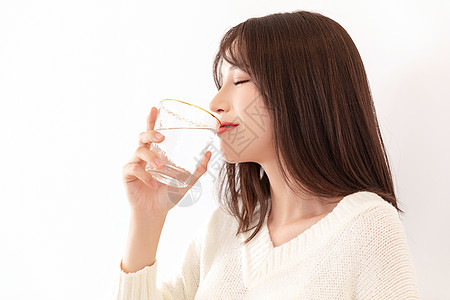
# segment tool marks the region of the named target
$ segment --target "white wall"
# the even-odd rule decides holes
[[[450,245],[448,238],[450,199],[446,191],[450,185],[450,117],[450,95],[448,84],[450,77],[450,29],[448,1],[251,1],[157,2],[132,0],[26,1],[0,1],[0,281],[1,299],[108,299],[125,244],[128,222],[128,206],[121,179],[121,169],[137,147],[138,134],[145,130],[145,120],[150,108],[163,98],[181,98],[207,107],[215,92],[211,71],[212,60],[222,34],[230,27],[250,17],[297,9],[314,10],[333,18],[347,29],[358,47],[366,66],[381,126],[392,162],[400,204],[407,214],[403,217],[423,299],[449,299]],[[173,208],[166,222],[158,251],[160,280],[169,277],[181,262],[184,248],[215,206],[212,191],[212,174],[201,178],[202,196],[195,205]]]

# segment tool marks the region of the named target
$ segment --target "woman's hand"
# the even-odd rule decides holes
[[[207,151],[200,164],[196,170],[188,186],[184,188],[180,188],[170,187],[170,195],[169,192],[169,186],[161,183],[154,179],[145,169],[147,162],[159,170],[164,165],[155,164],[155,160],[159,159],[157,154],[149,150],[150,143],[159,143],[163,141],[165,137],[159,138],[155,135],[159,132],[153,130],[158,112],[157,107],[152,107],[149,115],[147,119],[147,132],[142,132],[139,136],[139,146],[128,163],[123,168],[123,179],[129,204],[133,213],[146,217],[163,216],[178,203],[187,192],[206,171],[211,156],[211,152]],[[182,152],[182,149],[177,150]]]

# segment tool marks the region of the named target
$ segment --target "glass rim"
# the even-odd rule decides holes
[[[200,109],[215,118],[218,123],[218,124],[220,128],[221,122],[216,116],[215,116],[210,112],[198,106],[191,103],[190,103],[176,99],[163,99],[159,102],[170,101],[175,101],[190,105]]]

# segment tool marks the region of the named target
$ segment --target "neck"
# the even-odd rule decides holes
[[[342,199],[342,197],[332,198],[320,198],[302,191],[296,193],[291,189],[289,188],[278,167],[275,160],[272,160],[268,162],[261,164],[269,179],[272,204],[269,215],[268,220],[271,224],[283,226],[300,221],[307,220],[327,214],[333,210],[337,203],[324,204],[319,201],[324,200],[336,202]]]

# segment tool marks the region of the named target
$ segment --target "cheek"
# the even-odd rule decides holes
[[[230,163],[247,162],[260,162],[273,153],[273,145],[271,132],[267,130],[256,135],[248,128],[241,127],[240,130],[225,132],[222,136],[220,144],[221,152],[223,159]]]
[[[252,130],[244,120],[240,119],[238,120],[240,125],[232,129],[221,134],[220,141],[222,155],[225,160],[229,162],[241,162],[247,157],[246,152],[247,149],[258,140],[257,137]]]
[[[243,90],[236,102],[235,108],[237,117],[233,122],[239,123],[239,126],[229,131],[225,132],[221,135],[221,151],[223,159],[229,162],[235,163],[240,162],[247,162],[251,161],[256,162],[261,161],[265,156],[270,155],[273,151],[272,124],[267,110],[261,96],[256,88],[249,86],[249,89]]]
[[[273,152],[274,144],[273,146],[272,129],[271,124],[268,119],[268,115],[265,115],[263,111],[253,110],[255,111],[247,111],[249,114],[243,114],[239,121],[240,125],[232,130],[225,132],[221,135],[221,151],[223,159],[229,162],[245,162],[252,161],[257,162],[262,160]]]
[[[272,138],[272,132],[273,128],[271,119],[268,111],[260,95],[258,93],[254,99],[254,100],[246,104],[243,112],[241,112],[241,116],[245,121],[245,125],[249,132],[256,137],[257,144],[267,144]]]

